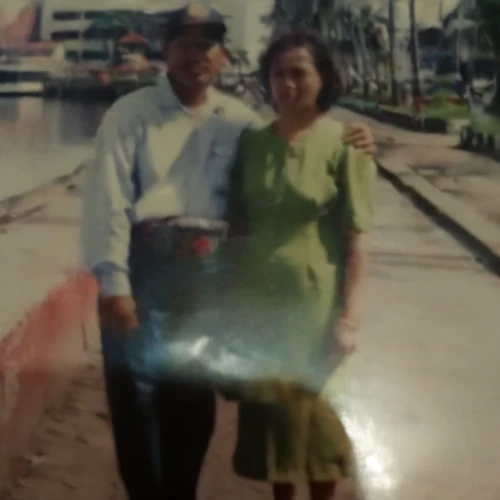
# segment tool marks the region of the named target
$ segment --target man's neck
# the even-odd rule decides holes
[[[207,100],[208,91],[208,87],[200,87],[195,89],[187,87],[177,81],[175,77],[169,74],[168,76],[172,89],[181,103],[185,106],[189,108],[196,108],[202,106]]]

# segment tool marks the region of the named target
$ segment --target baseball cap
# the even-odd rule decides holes
[[[171,41],[181,35],[186,27],[196,25],[202,25],[205,36],[209,39],[217,43],[223,43],[227,28],[224,18],[221,13],[214,9],[203,5],[197,2],[193,2],[182,8],[171,12],[167,18],[165,27],[166,33],[165,37],[167,41]]]

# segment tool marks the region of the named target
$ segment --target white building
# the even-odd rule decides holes
[[[96,19],[102,16],[103,12],[112,9],[125,10],[127,2],[123,0],[115,0],[114,5],[110,1],[106,2],[94,0],[89,0],[85,3],[68,0],[45,0],[42,8],[40,32],[42,40],[49,40],[59,42],[64,44],[68,58],[89,61],[105,61],[109,58],[105,45],[102,40],[95,40],[84,37],[84,33]]]

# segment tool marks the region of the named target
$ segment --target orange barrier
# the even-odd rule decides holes
[[[25,449],[27,442],[41,415],[63,391],[70,380],[84,365],[89,345],[97,331],[96,308],[97,286],[93,277],[81,271],[72,275],[61,285],[52,291],[43,302],[34,306],[0,342],[0,483],[7,476],[9,463]]]

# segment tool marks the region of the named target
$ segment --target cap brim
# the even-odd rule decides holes
[[[169,42],[182,35],[187,28],[194,26],[199,26],[203,28],[203,33],[204,37],[216,43],[224,43],[225,36],[228,28],[222,23],[214,22],[187,21],[182,24],[172,25],[166,25],[165,38]]]

